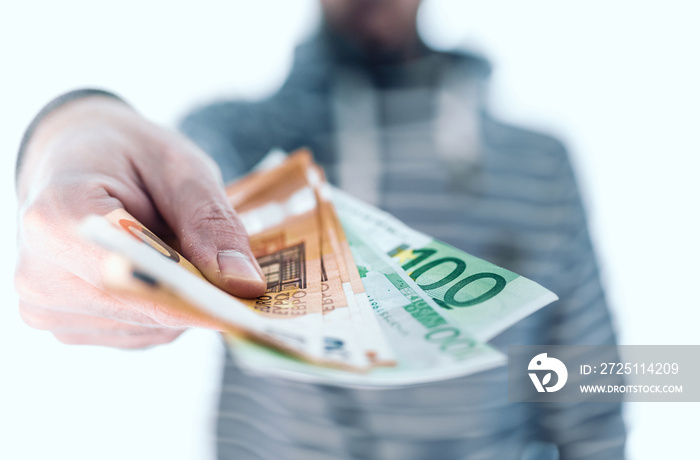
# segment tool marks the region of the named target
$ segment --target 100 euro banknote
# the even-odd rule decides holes
[[[344,226],[361,235],[390,263],[407,272],[411,279],[437,303],[445,314],[459,323],[478,340],[487,341],[515,323],[558,298],[555,294],[537,283],[467,253],[410,228],[389,214],[362,202],[339,190],[333,189],[333,199]]]

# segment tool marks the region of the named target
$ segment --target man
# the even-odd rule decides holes
[[[294,68],[281,90],[268,100],[254,103],[218,102],[195,111],[182,122],[182,130],[193,142],[146,121],[113,95],[89,90],[65,96],[50,106],[29,130],[17,175],[20,206],[20,257],[16,278],[22,316],[29,325],[51,331],[61,342],[137,348],[171,341],[187,327],[203,326],[148,302],[135,303],[110,296],[101,290],[98,268],[103,252],[78,242],[73,225],[86,215],[123,207],[159,234],[174,232],[185,254],[213,283],[237,295],[251,297],[262,294],[266,284],[234,211],[226,201],[218,169],[203,152],[215,159],[226,180],[245,173],[270,149],[309,146],[335,184],[392,213],[410,225],[469,252],[534,279],[557,293],[561,299],[495,338],[493,344],[615,344],[574,178],[564,148],[555,139],[501,124],[490,116],[483,97],[490,67],[481,57],[433,52],[421,43],[415,27],[419,0],[321,0],[325,21],[319,36],[298,48]],[[443,459],[492,458],[622,458],[625,435],[618,405],[517,405],[508,403],[504,368],[423,387],[374,392],[247,377],[228,358],[223,381],[218,433],[220,458],[438,458]]]

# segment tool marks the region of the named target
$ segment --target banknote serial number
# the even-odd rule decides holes
[[[679,367],[678,363],[659,362],[647,363],[626,363],[614,362],[604,363],[606,362],[595,365],[589,365],[585,364],[580,366],[580,374],[585,375],[593,374],[608,375],[676,375],[679,371]]]

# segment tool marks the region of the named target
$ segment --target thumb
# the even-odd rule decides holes
[[[149,155],[148,160],[142,157],[142,161],[158,161],[157,165],[147,165],[141,170],[141,175],[156,206],[179,240],[183,255],[193,263],[210,282],[234,295],[250,298],[262,295],[267,287],[263,273],[250,248],[247,234],[241,222],[225,194],[219,169],[212,160],[187,140],[183,139],[177,148],[170,150],[155,160],[156,155]]]

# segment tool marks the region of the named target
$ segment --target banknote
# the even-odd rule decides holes
[[[382,333],[377,319],[373,314],[365,288],[354,260],[347,239],[345,231],[338,218],[331,200],[330,190],[327,183],[323,180],[318,187],[319,200],[324,207],[331,244],[334,246],[334,252],[339,263],[343,267],[340,271],[343,288],[349,301],[349,306],[354,323],[370,359],[374,366],[393,366],[395,362],[394,351]]]
[[[341,269],[346,273],[345,262],[340,255],[333,221],[329,209],[333,205],[328,201],[323,199],[320,193],[319,183],[322,177],[316,169],[311,169],[306,172],[310,183],[313,187],[318,206],[319,226],[321,230],[320,242],[322,258],[322,281],[323,337],[325,345],[325,351],[329,359],[342,359],[351,363],[355,366],[367,368],[376,363],[372,360],[376,355],[376,351],[372,347],[371,343],[362,336],[362,325],[358,313],[350,306],[355,304],[354,294],[347,290],[343,289],[343,281],[341,277]]]
[[[227,190],[230,201],[236,210],[248,233],[251,248],[261,267],[266,278],[268,288],[266,294],[248,303],[251,307],[269,318],[284,319],[293,316],[311,316],[320,331],[321,305],[321,271],[320,232],[317,202],[313,191],[306,179],[306,167],[312,161],[308,154],[299,154],[290,157],[280,168],[248,176],[241,182],[246,186],[241,190],[239,182]],[[279,179],[281,173],[285,180]]]
[[[337,189],[333,189],[333,200],[344,226],[363,236],[380,253],[391,263],[398,266],[414,280],[419,288],[431,296],[445,314],[459,323],[477,340],[487,341],[526,316],[557,299],[555,294],[538,284],[519,275],[473,256],[410,228],[389,214],[366,204]]]
[[[365,368],[370,364],[364,356],[364,349],[349,318],[348,304],[337,268],[337,261],[329,240],[328,229],[315,187],[321,178],[314,171],[310,152],[301,150],[289,156],[275,168],[256,172],[227,188],[227,194],[249,234],[251,247],[266,276],[268,284],[267,296],[271,297],[272,309],[263,312],[274,318],[283,319],[288,315],[305,315],[308,321],[314,321],[319,348],[327,361],[355,368]],[[295,308],[294,297],[304,300],[303,309]],[[292,299],[291,303],[278,302],[286,294]],[[291,255],[298,255],[294,261],[288,260]],[[287,260],[280,260],[280,254],[286,255]]]
[[[291,224],[285,210],[311,209],[314,201],[317,222],[319,232],[305,232],[306,239],[319,237],[319,249],[322,255],[320,280],[321,298],[316,304],[323,316],[321,338],[327,359],[357,368],[373,365],[393,365],[392,352],[379,332],[375,320],[367,315],[370,309],[358,276],[351,285],[352,270],[356,276],[357,270],[352,261],[347,262],[341,253],[343,249],[337,236],[337,222],[329,199],[322,197],[321,187],[325,182],[322,170],[313,164],[310,153],[304,149],[290,155],[271,169],[257,171],[228,187],[227,194],[249,234],[253,251],[266,272],[265,260],[261,258],[270,250],[259,252],[257,248],[258,235],[277,219],[280,230],[285,230]],[[307,224],[311,221],[310,213],[307,217]],[[314,200],[308,193],[313,190]],[[307,286],[306,290],[312,293],[312,288]],[[361,312],[361,304],[367,311]]]
[[[346,230],[349,244],[375,317],[379,320],[383,334],[400,357],[399,362],[403,364],[402,370],[416,374],[411,382],[435,380],[437,375],[441,378],[450,378],[505,363],[505,356],[490,346],[474,339],[464,327],[444,313],[434,300],[400,269],[391,265],[369,243],[363,236],[350,230]]]
[[[474,340],[461,326],[444,314],[431,297],[421,291],[410,278],[406,279],[401,275],[357,235],[349,232],[347,236],[353,259],[357,263],[372,310],[372,314],[378,319],[382,334],[395,352],[396,365],[388,368],[374,368],[365,376],[308,365],[252,343],[230,337],[231,350],[240,366],[255,374],[276,375],[296,380],[311,382],[331,381],[351,387],[390,387],[417,384],[460,377],[504,364],[505,356],[489,345]]]

